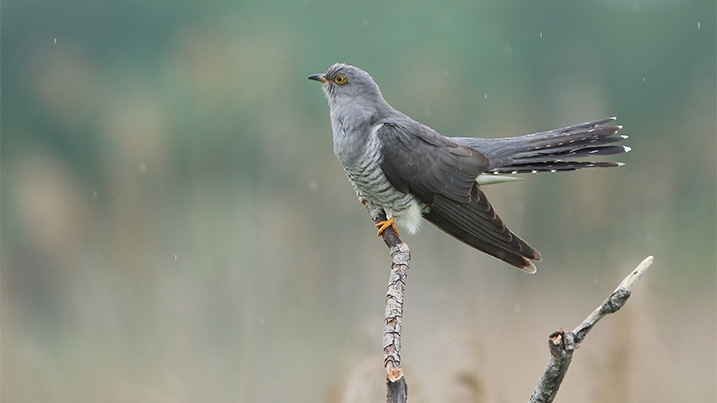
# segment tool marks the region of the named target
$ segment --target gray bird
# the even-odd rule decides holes
[[[604,124],[615,121],[613,117],[572,126],[518,137],[493,139],[446,137],[391,107],[384,99],[377,85],[369,74],[357,67],[339,63],[331,66],[325,74],[312,74],[309,79],[319,81],[328,100],[333,136],[334,151],[362,202],[384,209],[389,219],[377,225],[379,236],[388,226],[396,230],[395,222],[413,234],[417,231],[423,218],[464,243],[530,273],[537,271],[531,260],[541,261],[540,253],[507,228],[483,193],[480,185],[514,179],[503,175],[543,172],[569,171],[590,167],[615,167],[622,163],[573,161],[577,157],[618,154],[629,151],[629,147],[611,144],[627,138],[616,134],[622,126]]]

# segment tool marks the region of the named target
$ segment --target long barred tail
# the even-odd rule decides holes
[[[486,156],[490,162],[490,166],[485,173],[500,174],[510,174],[567,171],[590,167],[611,167],[623,165],[617,162],[574,161],[578,158],[618,154],[630,151],[629,147],[612,144],[627,139],[627,136],[616,134],[623,126],[606,124],[615,121],[615,117],[603,119],[558,129],[516,137],[492,139],[470,138],[451,138],[458,143],[476,149]]]

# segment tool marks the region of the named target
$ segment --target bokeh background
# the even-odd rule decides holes
[[[328,109],[318,84],[305,79],[338,61],[359,65],[371,73],[392,105],[447,135],[497,137],[526,134],[617,114],[633,151],[613,159],[625,162],[624,168],[531,176],[526,181],[490,187],[485,190],[506,222],[544,254],[536,275],[530,276],[456,242],[427,224],[419,235],[403,237],[413,249],[404,320],[403,364],[414,402],[510,402],[527,400],[547,361],[546,335],[560,327],[573,328],[646,256],[655,255],[655,263],[623,310],[599,323],[578,352],[557,400],[564,402],[707,402],[716,400],[716,205],[715,1],[442,1],[438,2],[218,1],[9,0],[2,3],[1,314],[2,402],[293,402],[380,401],[384,395],[381,341],[389,256],[332,153]]]

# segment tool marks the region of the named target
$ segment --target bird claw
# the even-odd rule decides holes
[[[396,235],[400,237],[400,234],[395,224],[395,222],[394,217],[392,217],[388,219],[375,224],[375,227],[378,228],[377,236],[382,236],[383,232],[388,228],[390,227],[395,231]]]

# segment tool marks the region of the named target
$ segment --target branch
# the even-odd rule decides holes
[[[387,371],[387,403],[405,403],[407,399],[407,385],[400,364],[401,337],[403,304],[406,283],[406,279],[410,261],[410,251],[408,245],[402,242],[394,229],[390,227],[382,232],[383,239],[389,249],[392,259],[392,263],[386,297],[384,334],[383,335],[384,365]],[[386,213],[382,209],[367,204],[368,211],[376,224],[387,219]]]
[[[531,397],[530,403],[548,403],[553,401],[570,364],[573,354],[588,333],[598,321],[608,314],[616,312],[625,304],[631,293],[632,288],[653,263],[653,256],[648,256],[626,277],[612,294],[576,328],[571,332],[567,332],[561,328],[549,336],[549,348],[551,355],[548,364]]]

